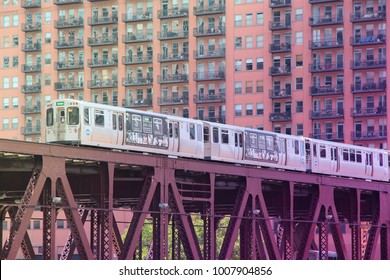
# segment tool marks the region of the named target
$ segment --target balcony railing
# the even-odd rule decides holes
[[[22,1],[21,6],[21,7],[26,9],[33,8],[41,8],[41,0],[24,0],[26,1]]]
[[[343,40],[331,40],[313,41],[309,40],[309,49],[315,50],[316,49],[323,49],[334,48],[338,48],[343,47]]]
[[[147,76],[145,77],[139,77],[141,78],[135,77],[134,78],[132,77],[124,78],[122,82],[123,85],[126,86],[142,86],[151,85],[153,84],[153,80],[152,76]]]
[[[225,78],[225,72],[223,71],[207,71],[205,72],[195,72],[193,75],[194,82],[195,81],[205,81],[220,80],[224,80]]]
[[[21,134],[24,135],[36,135],[41,133],[41,126],[28,126],[26,127],[21,127]]]
[[[334,16],[336,17],[329,16],[331,17],[326,16],[324,17],[315,17],[317,18],[310,17],[309,20],[309,26],[315,27],[316,26],[322,26],[329,25],[342,24],[344,20],[343,16]]]
[[[160,19],[179,18],[182,17],[188,17],[188,12],[189,14],[188,8],[184,8],[178,9],[180,8],[175,8],[173,9],[167,9],[159,10],[157,16]]]
[[[385,82],[374,83],[376,82],[365,83],[363,84],[359,83],[351,84],[351,92],[355,94],[356,93],[366,93],[381,92],[386,91],[386,82],[384,81]]]
[[[144,107],[148,107],[153,106],[153,101],[152,97],[149,97],[145,99],[130,100],[124,99],[122,101],[122,106],[124,107],[131,108]]]
[[[188,30],[185,30],[181,31],[168,31],[158,32],[157,36],[159,40],[166,40],[179,39],[183,39],[188,38]]]
[[[126,65],[143,64],[152,63],[153,59],[152,55],[142,56],[135,55],[131,56],[123,56],[122,59],[122,64]]]
[[[188,74],[178,74],[172,75],[168,74],[164,76],[158,76],[158,83],[162,84],[169,83],[179,83],[188,82]]]
[[[274,76],[280,76],[291,75],[291,67],[289,66],[273,66],[269,68],[270,70],[269,75]]]
[[[194,28],[194,36],[196,37],[213,36],[225,35],[225,27],[223,26],[218,26],[220,27],[215,27],[204,29],[206,28]]]
[[[162,97],[158,97],[158,105],[162,106],[173,105],[188,105],[189,102],[188,93],[187,94],[179,97],[180,96]]]
[[[35,84],[33,85],[23,85],[22,88],[22,93],[28,94],[31,93],[40,93],[41,91],[41,84]]]
[[[115,15],[100,17],[89,17],[88,20],[88,25],[92,26],[109,24],[113,24],[118,22],[118,15],[113,14]]]
[[[381,131],[353,131],[351,134],[352,141],[353,140],[379,140],[386,139],[387,137],[387,131],[385,130]]]
[[[282,30],[291,29],[291,22],[273,21],[269,21],[269,29],[272,30]]]
[[[383,106],[377,106],[379,107],[365,108],[352,108],[351,111],[351,116],[353,117],[357,117],[376,116],[382,116],[387,114],[387,108]]]
[[[271,99],[275,99],[290,98],[291,96],[291,89],[283,89],[279,90],[269,90],[269,96]]]
[[[22,44],[22,51],[27,52],[34,52],[41,51],[42,47],[41,43],[29,43],[25,44]]]
[[[136,43],[152,41],[153,37],[153,34],[150,32],[142,32],[144,33],[140,33],[134,34],[132,33],[128,33],[122,36],[123,43]]]
[[[39,23],[23,23],[22,26],[22,31],[26,32],[30,32],[41,31],[42,29],[42,24],[38,22]]]
[[[335,2],[340,2],[345,0],[309,0],[309,3],[312,4],[326,3]]]
[[[81,61],[65,61],[55,62],[54,66],[55,70],[67,70],[76,69],[80,69],[84,68],[84,61],[80,60]]]
[[[35,105],[31,105],[23,106],[21,108],[21,113],[24,114],[37,114],[41,113],[41,105],[39,104]]]
[[[201,15],[205,15],[218,14],[225,13],[226,6],[224,5],[216,5],[212,6],[207,6],[209,7],[200,6],[194,7],[194,15],[198,15],[197,16]]]
[[[144,21],[148,21],[152,20],[153,16],[153,15],[152,11],[148,11],[144,12],[145,11],[139,12],[138,11],[135,13],[130,13],[122,14],[122,21],[125,22],[131,22]]]
[[[158,61],[161,62],[167,62],[184,61],[188,61],[188,53],[180,53],[182,54],[176,53],[170,53],[168,54],[158,54]]]
[[[319,63],[317,64],[309,64],[309,71],[313,73],[323,72],[340,71],[344,69],[343,64],[341,63]]]
[[[310,110],[310,118],[313,119],[321,119],[338,118],[343,118],[344,116],[344,111],[342,110],[329,110],[323,109],[325,110],[316,111]]]
[[[309,136],[310,138],[323,140],[330,141],[344,141],[344,133],[342,132],[337,132],[333,133],[322,133],[324,134],[318,133],[310,133]]]
[[[71,19],[65,20],[67,19],[61,19],[57,21],[54,21],[54,27],[58,29],[67,28],[79,27],[83,27],[84,25],[84,20],[83,18],[79,18],[77,19]]]
[[[88,62],[88,66],[91,68],[104,67],[117,66],[118,64],[118,60],[117,58],[114,58],[110,59],[89,59]]]
[[[343,86],[321,85],[319,86],[311,86],[310,89],[310,95],[314,96],[329,95],[334,95],[343,94],[344,92]]]
[[[88,40],[88,45],[91,46],[99,46],[112,45],[116,45],[118,42],[118,40],[117,36],[107,36],[105,37],[89,37]]]
[[[370,37],[352,36],[350,38],[350,44],[353,46],[372,45],[379,44],[385,44],[386,42],[386,35],[384,34],[378,34],[378,35]]]
[[[281,122],[290,121],[292,120],[292,116],[291,112],[280,112],[276,113],[270,113],[269,116],[269,120],[272,122]]]
[[[196,104],[203,103],[218,103],[225,102],[226,98],[225,94],[223,93],[221,93],[216,95],[214,94],[210,94],[206,95],[202,94],[198,94],[194,95],[194,103],[198,103]]]
[[[80,82],[56,82],[54,85],[54,89],[57,91],[61,91],[76,90],[83,90],[84,88],[84,83]]]
[[[41,72],[42,67],[41,64],[30,65],[24,64],[22,66],[22,72],[24,73],[28,73]]]
[[[54,48],[59,49],[76,48],[83,48],[84,46],[84,42],[82,39],[74,40],[73,39],[71,40],[66,41],[63,39],[64,40],[56,41],[54,43]]]
[[[269,52],[273,53],[290,52],[291,50],[291,44],[289,43],[285,43],[279,44],[281,43],[276,44],[274,43],[269,45]]]
[[[350,18],[351,22],[355,23],[360,22],[375,21],[379,21],[386,20],[386,12],[384,11],[376,11],[378,12],[370,13],[365,13],[357,12],[351,13]]]
[[[219,50],[205,51],[201,51],[203,52],[198,51],[194,51],[194,58],[196,59],[200,59],[217,58],[224,58],[225,56],[225,49],[217,49]]]
[[[382,60],[368,60],[364,61],[358,60],[352,60],[351,63],[351,69],[355,70],[366,69],[382,68],[386,67],[386,60],[384,59],[380,59]]]
[[[269,3],[269,7],[272,8],[278,8],[291,7],[291,0],[270,0]]]
[[[114,88],[118,87],[118,83],[117,79],[94,79],[96,80],[92,80],[88,81],[88,88],[91,89],[108,88]]]
[[[53,3],[53,4],[58,5],[62,5],[75,4],[79,4],[83,3],[83,0],[54,0]]]

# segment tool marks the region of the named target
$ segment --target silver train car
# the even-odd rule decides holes
[[[142,152],[226,162],[275,168],[371,180],[389,181],[389,156],[388,151],[314,139],[240,127],[148,112],[75,100],[64,99],[49,102],[46,107],[46,142],[83,145]]]

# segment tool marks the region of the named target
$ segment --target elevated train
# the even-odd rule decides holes
[[[259,130],[155,113],[68,99],[50,101],[46,107],[46,142],[92,146],[184,157],[251,165],[356,178],[381,181],[389,181],[389,152],[384,150],[326,141]]]

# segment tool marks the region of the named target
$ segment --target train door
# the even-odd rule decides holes
[[[370,152],[366,152],[365,155],[365,175],[371,177],[373,172],[373,154]]]
[[[110,142],[114,145],[117,145],[118,143],[118,117],[116,113],[113,113],[112,116],[112,142]]]
[[[206,123],[204,123],[203,132],[204,150],[204,154],[205,158],[209,159],[211,156],[211,144],[210,129],[210,125]]]
[[[278,153],[279,153],[278,165],[279,164],[285,166],[287,162],[288,154],[288,145],[287,141],[291,141],[291,146],[294,144],[292,140],[284,139],[286,138],[279,137],[279,139],[275,141],[277,141],[277,145],[279,149]]]
[[[169,124],[169,150],[174,152],[178,152],[179,150],[179,123],[175,121],[171,121]]]
[[[309,172],[311,172],[312,167],[311,166],[312,162],[311,157],[311,147],[310,142],[306,140],[305,143],[305,149],[306,165],[306,170]]]
[[[65,108],[63,107],[59,107],[57,112],[58,116],[58,125],[57,130],[58,136],[57,134],[57,139],[65,139],[66,127],[66,117]]]
[[[334,172],[338,172],[338,148],[336,147],[332,147],[331,145],[330,150],[330,158],[331,172],[336,173]]]
[[[240,160],[244,159],[243,158],[243,134],[244,133],[235,131],[234,134],[234,158]]]

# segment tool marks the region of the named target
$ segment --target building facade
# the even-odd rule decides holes
[[[354,144],[388,149],[387,116],[387,60],[386,47],[388,6],[385,0],[231,0],[134,0],[112,1],[96,0],[1,0],[0,27],[3,32],[0,36],[0,137],[31,141],[44,141],[45,104],[50,100],[61,98],[72,98],[106,104],[206,120]]]

